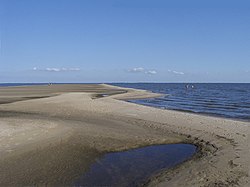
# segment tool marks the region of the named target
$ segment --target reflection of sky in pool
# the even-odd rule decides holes
[[[168,144],[164,145],[157,145],[134,149],[126,151],[120,152],[108,153],[96,161],[84,175],[73,184],[79,186],[135,186],[141,183],[146,181],[151,175],[156,173],[163,169],[170,168],[190,158],[196,151],[196,146],[189,144]]]

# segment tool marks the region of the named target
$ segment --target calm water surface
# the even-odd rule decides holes
[[[232,118],[250,121],[250,84],[237,84],[209,83],[205,84],[201,83],[194,84],[174,83],[120,83],[111,85],[117,85],[117,86],[133,88],[148,90],[153,92],[165,94],[163,97],[157,98],[137,100],[130,101],[140,104],[167,109],[185,111],[212,115],[230,118]],[[187,84],[190,87],[186,88]]]
[[[196,150],[196,146],[189,144],[168,144],[166,145],[157,145],[120,152],[108,153],[94,163],[86,173],[79,179],[75,182],[74,186],[129,186],[127,187],[138,186],[147,181],[148,178],[154,174],[155,174],[163,169],[167,169],[172,167],[192,157]]]

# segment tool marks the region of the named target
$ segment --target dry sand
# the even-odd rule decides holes
[[[146,91],[131,89],[126,89],[105,85],[72,85],[30,86],[0,88],[0,136],[0,186],[47,185],[72,185],[72,181],[80,177],[98,157],[107,152],[125,150],[132,148],[156,144],[188,142],[198,145],[200,149],[199,153],[192,159],[168,171],[163,171],[150,179],[146,185],[155,186],[249,186],[249,167],[250,163],[249,150],[249,142],[250,124],[246,122],[235,121],[226,119],[198,115],[174,111],[163,110],[121,101],[126,99],[161,96]],[[104,93],[112,96],[102,97]]]

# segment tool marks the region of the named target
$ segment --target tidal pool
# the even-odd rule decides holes
[[[74,184],[74,186],[138,186],[143,183],[147,181],[152,175],[164,169],[168,169],[192,157],[196,151],[197,147],[191,144],[167,144],[165,145],[156,145],[119,152],[108,153],[104,155],[93,164],[91,165],[90,169],[79,178]]]

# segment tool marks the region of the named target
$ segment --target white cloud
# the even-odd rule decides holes
[[[39,69],[36,67],[34,67],[33,70],[36,71],[42,71],[57,72],[63,72],[76,71],[80,71],[80,68],[49,68],[51,67],[43,69]]]
[[[67,70],[72,71],[80,71],[80,68],[70,68]]]
[[[143,73],[151,75],[157,74],[158,73],[154,70],[148,70],[142,67],[136,67],[138,68],[133,68],[128,70],[128,72],[135,73]]]
[[[182,72],[173,71],[173,73],[183,75],[185,74]]]
[[[144,72],[145,70],[145,69],[141,67],[137,67],[137,68],[130,69],[127,71],[137,73]]]
[[[152,74],[156,74],[158,73],[154,70],[150,70],[145,72],[147,74],[154,75]]]
[[[184,75],[186,73],[177,71],[172,70],[168,70],[168,72],[180,75]]]
[[[58,68],[47,68],[44,70],[52,72],[58,72],[63,70],[59,68]]]

